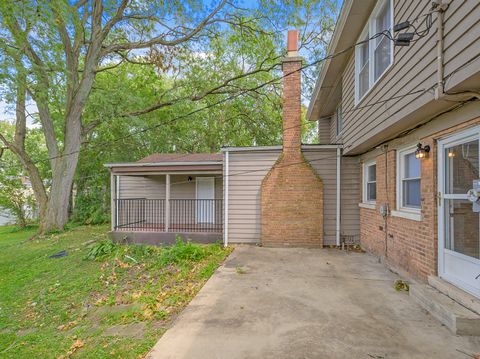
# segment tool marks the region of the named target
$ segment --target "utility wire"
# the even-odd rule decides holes
[[[118,138],[114,140],[98,144],[95,146],[106,146],[131,137],[175,122],[189,117],[200,112],[202,112],[208,109],[232,100],[249,92],[257,90],[280,80],[295,73],[316,65],[327,60],[332,59],[348,52],[357,46],[368,42],[382,36],[386,37],[393,42],[395,39],[392,35],[389,30],[384,30],[384,31],[377,33],[366,39],[349,46],[344,49],[314,61],[295,70],[289,72],[280,76],[248,89],[243,90],[235,94],[195,110],[183,115],[178,116],[168,121],[152,126],[147,127]],[[73,155],[81,152],[81,149],[51,157],[45,159],[33,163],[36,164],[42,162],[53,160],[59,158]],[[429,32],[431,25],[426,29],[426,33],[421,35],[422,38]],[[89,143],[92,141],[87,141],[85,143]],[[431,11],[427,16],[434,11]]]

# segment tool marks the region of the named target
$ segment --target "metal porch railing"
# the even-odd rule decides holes
[[[116,199],[114,202],[114,230],[121,231],[148,231],[171,232],[221,232],[223,229],[223,199],[171,199],[168,201],[162,199],[130,198],[128,199]]]

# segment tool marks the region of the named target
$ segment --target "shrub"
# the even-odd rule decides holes
[[[87,254],[86,253],[85,259],[94,260],[98,260],[103,259],[109,256],[114,252],[116,251],[118,245],[111,240],[103,240],[96,243],[92,246]]]
[[[185,242],[177,235],[174,245],[167,247],[163,249],[160,255],[160,262],[163,264],[177,264],[181,262],[190,261],[199,261],[205,258],[209,253],[207,248],[198,244],[194,244],[189,241]]]

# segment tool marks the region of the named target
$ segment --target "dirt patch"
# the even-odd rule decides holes
[[[38,330],[35,328],[23,328],[25,329],[21,329],[16,332],[17,337],[22,337],[36,332]]]
[[[144,336],[146,328],[146,322],[141,322],[137,323],[123,325],[116,325],[109,327],[105,329],[102,335],[105,336],[110,336],[125,337],[137,339],[142,339]]]

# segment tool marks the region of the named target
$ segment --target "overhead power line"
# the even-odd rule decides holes
[[[250,92],[258,90],[264,87],[277,82],[282,79],[295,73],[316,65],[344,54],[355,48],[357,46],[368,42],[382,36],[386,36],[390,41],[395,41],[395,39],[389,30],[386,30],[381,32],[377,33],[366,39],[349,46],[346,48],[335,53],[331,54],[300,67],[299,69],[291,71],[282,75],[253,87],[240,91],[237,93],[179,116],[173,118],[167,121],[132,132],[127,135],[116,138],[116,139],[95,144],[96,147],[104,147],[134,136],[140,134],[165,126],[190,117],[194,115],[242,96]],[[36,161],[35,164],[73,155],[82,151],[82,149],[49,157],[46,159]],[[352,112],[357,111],[366,107],[370,107],[379,103],[384,103],[393,98],[394,97],[353,109]],[[419,36],[423,37],[427,35],[431,27],[431,22],[428,22],[429,27],[426,28]],[[427,90],[418,90],[399,96],[407,96]],[[432,10],[428,14],[424,14],[425,17],[436,11]],[[421,16],[417,16],[416,20]],[[91,143],[87,141],[86,144]]]

